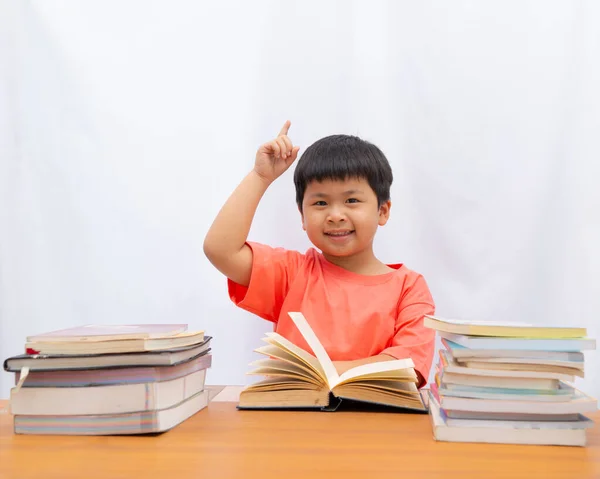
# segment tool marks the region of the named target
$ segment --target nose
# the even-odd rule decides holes
[[[334,206],[329,209],[327,219],[328,223],[338,223],[346,221],[346,218],[344,213],[341,208]]]

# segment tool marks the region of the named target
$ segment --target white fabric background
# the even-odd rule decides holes
[[[21,352],[25,335],[86,323],[185,322],[214,336],[214,365],[208,377],[212,384],[244,384],[246,367],[269,324],[234,307],[227,297],[225,281],[203,256],[202,241],[210,223],[233,188],[251,168],[258,145],[274,136],[285,119],[292,119],[291,138],[303,148],[322,136],[335,133],[358,134],[382,147],[395,172],[391,221],[378,234],[375,247],[382,261],[403,262],[426,276],[441,315],[484,320],[515,320],[550,325],[569,324],[586,326],[591,337],[600,338],[600,251],[599,135],[600,127],[600,6],[597,2],[531,1],[476,2],[314,1],[291,2],[91,1],[79,2],[32,0],[2,3],[0,69],[0,358]],[[261,203],[250,238],[303,251],[310,246],[300,227],[290,170],[274,185]],[[587,353],[587,378],[576,384],[589,393],[600,395],[598,353]],[[0,372],[0,397],[8,397],[12,376]]]

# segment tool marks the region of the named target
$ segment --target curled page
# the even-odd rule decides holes
[[[312,329],[301,312],[288,312],[289,315],[312,350],[320,363],[325,373],[329,388],[338,383],[339,381],[339,376],[333,363]]]

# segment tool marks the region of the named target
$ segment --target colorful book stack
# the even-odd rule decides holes
[[[459,442],[586,446],[586,431],[593,426],[593,421],[584,415],[597,410],[597,401],[571,385],[577,377],[584,377],[584,350],[595,349],[595,340],[586,337],[586,328],[540,327],[510,323],[487,323],[451,320],[427,316],[424,325],[437,331],[443,344],[434,382],[429,386],[430,414],[435,439],[440,441]]]
[[[186,324],[156,324],[152,325],[83,326],[27,337],[26,354],[5,359],[4,370],[15,373],[15,387],[11,390],[10,409],[14,417],[14,429],[17,434],[95,435],[141,434],[163,432],[174,427],[205,407],[208,402],[208,393],[204,388],[207,369],[211,366],[210,337],[199,331],[187,331]]]

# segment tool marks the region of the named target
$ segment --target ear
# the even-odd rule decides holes
[[[302,225],[302,229],[305,231],[306,231],[306,227],[304,219],[304,216],[299,207],[298,209],[299,213],[300,213]]]
[[[382,204],[379,208],[379,214],[378,225],[380,226],[384,226],[387,222],[389,218],[391,206],[391,200],[388,200]]]

